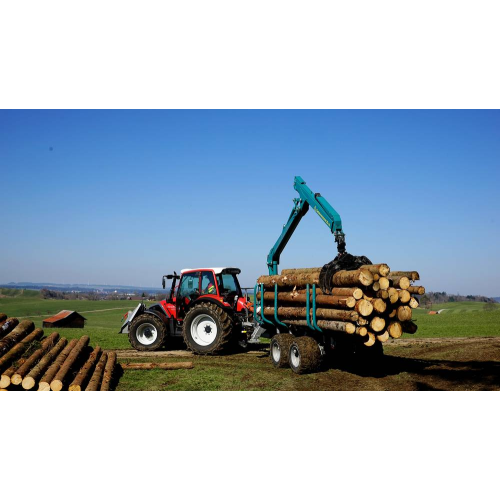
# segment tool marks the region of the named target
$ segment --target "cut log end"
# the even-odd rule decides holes
[[[368,332],[368,339],[365,343],[364,341],[364,345],[370,347],[374,345],[376,341],[376,337],[375,336],[372,332]]]
[[[2,374],[0,380],[0,388],[2,388],[2,389],[6,388],[10,385],[11,381],[11,378],[8,376]]]
[[[382,331],[385,327],[385,321],[383,318],[379,317],[374,317],[370,322],[370,327],[373,331],[377,333]]]
[[[50,391],[50,383],[46,382],[40,382],[39,384],[38,391]]]
[[[55,392],[60,391],[61,391],[63,387],[63,383],[61,380],[55,379],[57,380],[53,380],[50,384],[50,390]]]
[[[375,337],[381,342],[386,342],[389,338],[389,333],[387,330],[382,334],[380,334]]]
[[[34,378],[30,376],[28,376],[23,379],[22,384],[23,389],[28,390],[32,389],[35,386],[36,382]]]
[[[16,373],[12,375],[11,379],[11,383],[14,385],[21,385],[23,379],[22,376]]]

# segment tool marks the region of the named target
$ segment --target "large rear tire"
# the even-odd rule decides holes
[[[201,354],[214,354],[223,351],[231,341],[234,324],[232,318],[220,307],[212,303],[202,303],[196,305],[187,313],[183,322],[183,337],[187,347],[196,353]]]
[[[166,328],[164,323],[154,315],[148,314],[143,314],[133,319],[129,327],[129,340],[133,348],[139,351],[152,351],[159,350],[166,340]]]
[[[322,358],[321,352],[318,343],[311,337],[304,336],[295,339],[291,345],[289,352],[289,363],[291,368],[294,373],[299,374],[308,373],[316,371],[320,366]]]
[[[287,333],[282,334],[278,334],[272,337],[270,344],[270,358],[272,363],[275,368],[284,368],[289,366],[289,353],[291,345],[295,339],[294,335]]]

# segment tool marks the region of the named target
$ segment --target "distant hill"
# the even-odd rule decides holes
[[[19,289],[38,290],[45,289],[66,292],[114,292],[115,290],[120,293],[131,293],[142,292],[154,294],[164,290],[162,288],[148,287],[140,287],[128,285],[113,285],[91,284],[68,284],[46,283],[20,282],[11,282],[4,284],[0,284],[0,288],[9,289]]]
[[[500,302],[500,297],[492,297],[492,299],[496,301],[496,302]]]

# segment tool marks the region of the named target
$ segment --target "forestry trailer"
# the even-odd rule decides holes
[[[367,350],[356,336],[321,330],[316,321],[315,284],[311,288],[311,301],[309,301],[309,284],[307,306],[307,326],[291,326],[284,323],[278,318],[278,288],[274,286],[274,314],[268,318],[264,313],[264,284],[255,285],[252,303],[243,293],[237,277],[241,270],[233,267],[212,267],[208,268],[183,269],[180,275],[175,274],[163,276],[163,289],[167,280],[172,280],[168,297],[148,308],[142,303],[127,314],[120,333],[127,333],[132,346],[139,351],[157,350],[173,337],[182,337],[187,347],[198,354],[211,354],[220,353],[230,346],[260,343],[260,336],[271,338],[270,350],[272,363],[276,367],[290,366],[295,373],[302,373],[316,369],[325,355],[329,354],[340,345],[348,345],[351,353],[363,353]],[[295,177],[294,187],[300,196],[293,200],[294,206],[281,234],[267,257],[269,275],[276,275],[282,252],[302,218],[311,206],[329,228],[337,243],[338,255],[335,260],[322,268],[329,275],[333,270],[354,269],[363,264],[371,264],[368,259],[347,254],[340,216],[320,194],[311,191],[301,177]]]

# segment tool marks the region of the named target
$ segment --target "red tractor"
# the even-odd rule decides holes
[[[169,297],[147,308],[142,302],[135,310],[128,313],[120,333],[128,333],[131,345],[136,349],[141,351],[156,350],[166,343],[169,338],[182,336],[189,349],[200,354],[211,354],[220,352],[230,345],[239,343],[244,346],[248,338],[259,326],[251,322],[247,299],[243,294],[237,278],[240,270],[236,268],[222,267],[218,268],[183,269],[180,276],[176,274],[163,276],[163,288],[165,288],[165,279],[172,279]]]

